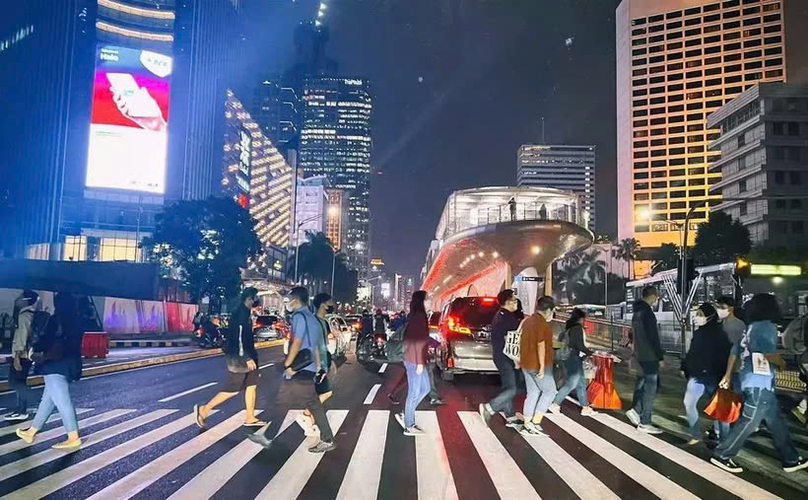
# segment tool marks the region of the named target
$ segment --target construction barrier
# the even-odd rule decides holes
[[[614,359],[612,355],[606,354],[596,354],[592,356],[592,360],[595,364],[597,369],[595,377],[589,385],[587,389],[587,397],[591,406],[598,409],[620,410],[622,406],[620,398],[614,386],[613,374],[613,369]]]
[[[106,332],[87,332],[83,334],[82,343],[82,356],[86,358],[93,357],[105,358],[109,352],[109,343],[110,345],[109,334]]]

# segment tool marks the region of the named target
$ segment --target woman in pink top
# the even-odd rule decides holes
[[[427,371],[427,348],[429,337],[429,328],[424,303],[427,295],[425,291],[420,290],[413,293],[404,336],[404,363],[407,375],[408,390],[404,414],[396,414],[396,418],[404,430],[403,434],[407,436],[415,436],[424,435],[424,431],[415,424],[415,411],[419,403],[426,397],[430,389],[429,377]]]

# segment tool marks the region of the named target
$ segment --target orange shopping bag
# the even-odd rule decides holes
[[[734,423],[740,416],[743,402],[741,395],[736,394],[730,390],[719,388],[708,406],[704,410],[706,414],[715,420],[727,423]]]

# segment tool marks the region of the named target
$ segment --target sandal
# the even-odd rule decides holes
[[[199,405],[194,405],[193,409],[197,426],[201,429],[205,428],[204,420],[201,416]]]
[[[245,427],[261,427],[268,424],[266,423],[268,422],[258,419],[255,420],[251,422],[244,422],[242,426]]]

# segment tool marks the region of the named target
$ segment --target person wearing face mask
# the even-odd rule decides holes
[[[704,303],[697,310],[695,320],[696,330],[693,335],[690,348],[682,364],[682,374],[688,381],[683,401],[689,426],[689,433],[691,437],[688,445],[694,445],[700,442],[702,438],[697,407],[698,402],[705,393],[711,396],[717,390],[719,381],[725,370],[731,347],[731,343],[718,320],[718,315],[715,308],[710,303]],[[726,437],[729,432],[729,424],[715,421],[715,430],[720,438]]]
[[[540,425],[545,413],[553,402],[557,392],[556,383],[553,374],[553,333],[550,324],[553,318],[555,305],[553,298],[548,296],[543,296],[538,300],[536,308],[537,313],[526,318],[522,323],[520,345],[520,365],[524,375],[527,391],[527,395],[523,407],[524,423],[520,433],[530,436],[545,436]]]
[[[634,303],[633,308],[632,326],[633,338],[633,361],[638,367],[639,372],[633,397],[632,406],[626,413],[627,417],[638,430],[650,434],[659,434],[663,431],[652,424],[651,420],[658,383],[659,370],[663,365],[664,353],[659,338],[657,322],[654,312],[653,307],[657,302],[659,295],[655,287],[647,285],[642,291],[642,299]]]

